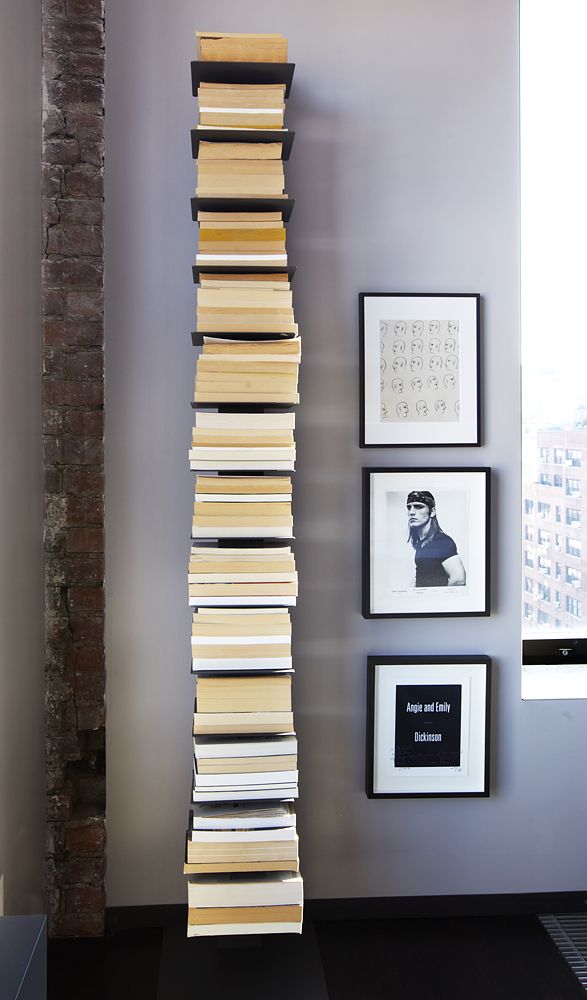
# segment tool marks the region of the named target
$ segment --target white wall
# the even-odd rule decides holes
[[[297,133],[286,188],[297,200],[288,236],[291,260],[298,265],[293,294],[304,347],[295,498],[301,595],[295,621],[295,712],[301,747],[300,834],[308,897],[520,892],[581,889],[587,882],[586,703],[522,703],[520,698],[519,555],[519,376],[518,13],[516,0],[367,0],[363,2],[259,0],[219,0],[212,6],[191,0],[119,0],[108,12],[107,177],[108,861],[109,905],[184,901],[181,870],[190,780],[190,723],[194,684],[188,673],[189,610],[186,606],[186,572],[193,480],[187,469],[194,359],[190,343],[195,297],[189,269],[197,240],[188,205],[195,183],[188,133],[195,120],[189,74],[196,28],[284,32],[297,67],[287,120]],[[361,466],[394,465],[491,465],[494,470],[492,617],[486,619],[365,621],[361,615]],[[358,291],[479,291],[483,297],[484,448],[362,451],[358,448]],[[368,801],[364,793],[365,656],[374,653],[487,653],[494,658],[491,799]]]
[[[2,474],[0,505],[0,871],[4,874],[5,912],[13,914],[44,910],[42,890],[45,822],[42,528],[40,248],[40,131],[41,99],[40,66],[40,5],[38,0],[10,0],[0,5],[0,256],[0,467]]]

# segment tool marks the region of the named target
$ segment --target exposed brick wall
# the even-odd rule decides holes
[[[43,443],[44,454],[47,765],[47,852],[46,875],[51,935],[100,936],[104,931],[105,819],[104,504],[103,256],[104,0],[42,0],[43,46]]]

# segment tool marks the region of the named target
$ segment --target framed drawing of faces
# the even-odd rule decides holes
[[[476,294],[448,294],[360,293],[359,298],[360,328],[361,390],[360,447],[445,446],[475,446],[480,444],[480,387],[479,366],[480,344],[480,296]]]
[[[363,473],[363,615],[367,618],[471,616],[489,615],[489,540],[490,470],[486,468],[364,468]]]

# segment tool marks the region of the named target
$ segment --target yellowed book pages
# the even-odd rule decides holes
[[[285,284],[289,289],[289,279],[287,274],[278,273],[252,274],[236,274],[232,275],[228,273],[219,274],[207,273],[202,272],[200,276],[200,282],[206,281],[209,287],[226,284],[235,280],[240,287],[244,283],[257,283],[261,282],[275,284]]]
[[[297,755],[290,755],[272,756],[262,755],[246,758],[235,757],[219,758],[197,758],[197,773],[204,774],[250,773],[297,769]]]
[[[201,649],[200,644],[205,644],[209,638],[238,638],[242,636],[247,640],[245,644],[247,648],[256,648],[254,641],[255,637],[266,638],[273,635],[276,639],[275,645],[283,645],[277,639],[291,635],[291,624],[289,620],[262,627],[258,625],[246,624],[239,626],[230,622],[213,619],[214,623],[209,625],[203,623],[203,616],[198,616],[198,621],[192,624],[192,638],[197,640],[198,645],[192,648]],[[289,638],[288,648],[291,644]]]
[[[220,162],[216,161],[205,161],[197,164],[198,176],[207,178],[228,177],[260,176],[270,178],[284,176],[284,169],[282,161],[268,160],[225,160]]]
[[[283,225],[283,212],[231,212],[209,211],[200,210],[197,214],[197,220],[199,224],[211,224],[216,227],[247,226],[265,226],[278,227]]]
[[[220,380],[237,380],[243,377],[248,378],[253,375],[286,376],[286,378],[278,380],[283,383],[295,385],[299,367],[295,362],[222,362],[221,360],[202,358],[198,361],[198,373],[206,373]],[[265,382],[268,386],[273,384],[274,378]]]
[[[220,492],[227,493],[278,493],[291,492],[293,479],[289,476],[257,476],[253,477],[243,476],[207,476],[197,475],[196,480],[196,487],[198,492],[216,493]]]
[[[199,392],[196,397],[195,402],[212,404],[217,403],[254,403],[294,405],[299,403],[299,395],[287,393],[239,393],[217,392]]]
[[[248,109],[261,108],[272,108],[280,110],[285,109],[285,84],[224,84],[201,82],[198,88],[197,96],[200,107],[221,108],[244,108]]]
[[[254,114],[249,112],[233,113],[215,109],[206,111],[200,110],[198,117],[198,125],[219,128],[248,129],[256,130],[260,129],[282,131],[284,126],[284,113],[281,109],[274,112]]]
[[[297,845],[283,844],[274,844],[268,841],[242,845],[204,844],[188,841],[186,856],[186,863],[191,864],[199,864],[202,873],[211,867],[216,869],[218,865],[229,865],[235,862],[241,863],[265,861],[276,861],[289,863],[297,861]]]
[[[226,308],[249,308],[255,306],[261,308],[292,308],[293,300],[291,289],[266,288],[262,287],[219,288],[201,287],[197,292],[198,308],[208,308],[222,306]]]
[[[257,574],[270,573],[283,575],[284,579],[295,572],[290,563],[285,562],[280,562],[268,569],[267,565],[260,562],[245,566],[242,564],[228,562],[220,567],[215,564],[206,563],[199,565],[189,562],[189,574],[244,574],[245,572],[251,574]]]
[[[301,343],[300,338],[283,340],[255,342],[242,342],[226,343],[217,341],[204,343],[202,356],[223,355],[238,355],[244,357],[261,353],[266,354],[271,353],[276,355],[278,361],[278,356],[291,355],[298,356],[301,352]]]
[[[198,161],[207,160],[281,160],[283,151],[283,144],[279,142],[265,143],[258,143],[214,142],[204,140],[200,138],[198,149]]]
[[[286,609],[282,612],[273,610],[265,615],[256,614],[253,608],[250,614],[238,615],[231,614],[229,609],[215,609],[209,608],[193,612],[192,629],[192,636],[204,639],[208,636],[244,636],[291,635],[292,628],[290,616]],[[213,612],[213,614],[202,613],[203,610]]]
[[[299,923],[302,919],[303,909],[301,905],[274,905],[254,907],[219,907],[189,908],[188,913],[188,924],[194,925],[248,923]]]
[[[263,435],[256,433],[248,435],[243,432],[233,435],[203,430],[196,430],[192,435],[192,446],[197,447],[226,447],[230,448],[241,447],[275,447],[294,448],[293,432],[267,432]]]
[[[191,864],[185,863],[183,870],[185,875],[215,872],[230,872],[269,871],[299,871],[299,861],[290,861],[240,862],[232,862],[228,865],[202,866],[198,864]]]
[[[214,333],[231,335],[238,333],[247,333],[253,335],[261,333],[270,334],[281,334],[295,336],[299,331],[296,323],[292,323],[278,317],[274,318],[273,322],[243,320],[239,321],[226,317],[220,319],[216,318],[212,319],[204,317],[201,322],[197,322],[199,332],[205,335]]]
[[[268,515],[272,517],[277,517],[281,515],[290,516],[292,507],[291,501],[237,502],[206,501],[195,500],[194,507],[194,513],[206,517],[240,516],[243,520],[253,517]]]
[[[234,735],[240,732],[247,733],[284,733],[293,732],[293,711],[262,711],[236,712],[226,711],[214,713],[210,712],[202,713],[197,710],[194,714],[194,735],[220,735],[224,733],[228,735]]]
[[[265,242],[274,244],[285,243],[286,231],[285,227],[274,228],[262,227],[254,227],[235,229],[219,229],[208,226],[200,226],[200,244],[203,242],[224,244],[248,242],[253,243],[261,243]]]
[[[260,35],[210,35],[200,34],[197,38],[197,46],[198,58],[203,61],[222,61],[253,62],[286,63],[288,55],[287,39],[282,36]]]
[[[278,178],[264,178],[248,178],[232,179],[228,178],[222,181],[216,182],[205,179],[196,188],[197,197],[273,197],[282,194],[284,189],[284,181]],[[267,266],[275,266],[275,261],[268,261]],[[232,262],[233,266],[237,266],[239,262]]]

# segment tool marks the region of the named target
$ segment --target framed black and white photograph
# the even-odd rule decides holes
[[[490,470],[486,468],[435,468],[413,469],[364,468],[363,473],[363,615],[367,618],[464,616],[489,615],[489,530]]]
[[[368,661],[366,776],[367,797],[489,796],[489,737],[491,660],[484,656],[427,657],[369,656]]]
[[[479,294],[385,293],[359,293],[361,382],[360,447],[445,446],[480,445],[480,378],[479,374],[480,298]]]

